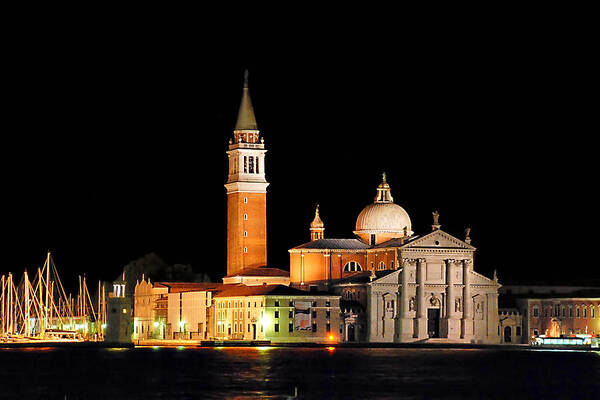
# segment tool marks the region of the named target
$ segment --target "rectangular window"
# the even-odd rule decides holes
[[[327,323],[326,326],[326,331],[328,334],[331,330],[330,323]]]
[[[314,310],[312,312],[312,318],[317,318],[317,312],[318,311]]]
[[[251,156],[249,158],[249,173],[254,173],[254,158],[255,157]]]
[[[327,300],[326,303],[326,307],[330,307],[330,300]]]
[[[275,307],[279,307],[280,306],[280,302],[279,301],[275,301],[274,304]]]
[[[274,312],[274,318],[279,318],[279,311],[278,310]]]
[[[274,330],[275,332],[279,332],[279,325],[277,322],[274,326]]]
[[[293,315],[293,311],[291,309],[288,313],[288,318],[292,319],[294,314]]]
[[[533,310],[533,317],[538,318],[539,316],[539,311],[537,307],[534,307]]]
[[[317,332],[317,325],[318,324],[314,323],[312,325],[312,332]]]
[[[250,311],[248,311],[248,318],[250,318]]]
[[[289,302],[289,307],[293,307],[294,305],[294,303],[291,299]]]
[[[248,330],[248,334],[251,330],[251,326],[249,323],[247,328]]]
[[[312,306],[315,307],[317,306],[317,301],[313,301]]]
[[[293,332],[293,327],[295,326],[291,323],[289,323],[288,330],[289,332]]]
[[[521,336],[521,328],[522,327],[518,326],[516,328],[516,336]]]
[[[255,158],[256,162],[256,172],[257,174],[260,173],[259,170],[259,158],[257,157]]]
[[[243,159],[244,167],[244,173],[247,173],[248,171],[248,163],[247,156],[244,156],[244,161]]]
[[[329,319],[330,317],[330,310],[327,310],[326,313],[326,318]]]

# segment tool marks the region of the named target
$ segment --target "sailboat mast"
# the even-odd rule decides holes
[[[24,272],[24,310],[25,314],[24,318],[25,336],[30,336],[30,313],[29,290],[29,278],[26,269]]]
[[[46,283],[45,281],[46,286],[45,305],[45,311],[44,316],[45,320],[44,324],[46,328],[51,323],[47,319],[49,315],[49,299],[50,271],[50,251],[48,251],[47,253],[46,266],[45,264],[46,272]]]

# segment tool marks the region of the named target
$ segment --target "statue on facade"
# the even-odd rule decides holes
[[[409,311],[414,311],[415,309],[415,298],[413,297],[411,297],[409,301]]]
[[[435,307],[439,306],[439,300],[435,297],[433,293],[432,292],[430,300],[430,304]]]
[[[439,212],[437,211],[435,211],[432,213],[433,217],[433,225],[439,225]]]
[[[460,312],[461,310],[461,300],[460,298],[456,298],[455,301],[455,312]]]

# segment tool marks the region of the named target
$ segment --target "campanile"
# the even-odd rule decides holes
[[[248,71],[244,76],[244,83],[243,92],[233,139],[229,143],[228,154],[229,168],[228,179],[225,185],[227,192],[227,275],[231,275],[248,268],[254,268],[267,265],[266,224],[266,189],[269,184],[265,178],[265,151],[264,141],[260,136],[251,101],[248,84]]]

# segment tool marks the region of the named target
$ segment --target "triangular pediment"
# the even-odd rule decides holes
[[[496,285],[501,286],[500,284],[492,279],[485,277],[485,276],[474,271],[471,271],[471,284],[476,285]]]
[[[376,279],[372,281],[372,284],[398,284],[400,281],[400,274],[402,270],[402,268],[399,269],[380,278]]]
[[[418,248],[429,248],[433,249],[438,248],[449,249],[456,249],[475,250],[476,248],[465,242],[441,230],[437,230],[428,234],[406,244],[402,247],[403,249]]]

